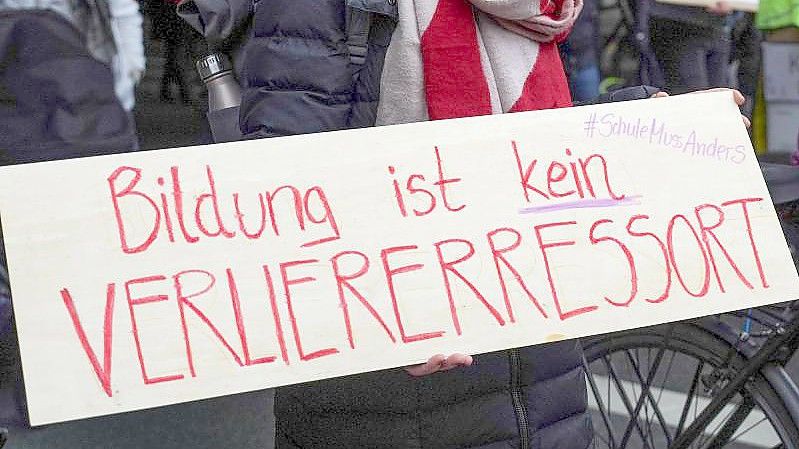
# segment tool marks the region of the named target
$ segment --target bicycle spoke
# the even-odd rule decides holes
[[[651,389],[646,393],[650,401],[645,406],[645,412],[644,412],[649,439],[652,446],[656,447],[655,433],[653,426],[653,417],[658,418],[659,423],[664,432],[665,435],[668,435],[668,432],[659,410],[659,405],[652,396]],[[647,366],[649,366],[649,361],[651,360],[652,350],[651,348],[647,348]],[[651,403],[652,412],[650,412],[650,403]]]
[[[649,379],[645,382],[644,377],[641,372],[640,367],[640,360],[637,365],[628,352],[626,352],[627,357],[631,364],[638,380],[642,385],[641,400],[648,399],[651,404],[654,411],[653,415],[658,419],[658,421],[665,434],[669,446],[671,443],[671,438],[668,432],[668,427],[663,416],[658,407],[660,401],[655,401],[655,400],[651,393],[650,383],[657,371],[657,367],[648,374]],[[672,355],[665,377],[666,379],[670,373],[672,364],[676,354],[672,351]],[[652,435],[651,426],[651,420],[647,414],[647,429],[649,430],[648,434]],[[654,446],[654,441],[652,441],[652,445]]]
[[[677,354],[675,351],[671,351],[671,356],[659,390],[657,401],[653,405],[657,413],[657,417],[662,428],[667,441],[667,445],[671,446],[672,439],[668,429],[668,427],[660,410],[660,403],[666,386],[666,382],[670,377]]]
[[[610,421],[610,382],[608,382],[608,395],[606,396],[608,399],[608,408],[605,408],[602,398],[599,393],[599,389],[597,385],[585,356],[583,356],[583,363],[587,380],[598,406],[599,412],[602,418],[608,433],[608,440],[605,441],[610,449],[616,449],[615,441],[613,434],[612,424]]]
[[[607,357],[603,357],[602,359],[607,368],[611,378],[613,381],[621,399],[628,412],[632,412],[632,404],[615,370]],[[628,427],[626,428],[619,448],[624,449],[629,438],[632,433],[632,427],[634,426],[647,449],[653,449],[644,438],[644,434],[637,420],[638,419],[631,419],[628,423]]]
[[[731,437],[730,440],[733,441],[740,438],[747,433],[751,431],[759,425],[764,422],[765,422],[769,421],[766,417],[762,418],[739,433],[736,434]],[[782,446],[781,443],[780,446]]]
[[[613,449],[615,446],[611,444],[611,442],[607,439],[603,437],[599,434],[595,433],[594,436],[594,447],[596,447],[596,441],[599,440],[606,445],[606,447]]]
[[[726,418],[712,431],[711,435],[714,435],[709,442],[707,447],[710,449],[722,448],[731,438],[730,438],[738,429],[743,423],[746,418],[751,412],[755,405],[750,396],[746,395],[741,402],[732,412],[727,415],[730,418]]]
[[[640,353],[644,349],[636,349],[635,352],[636,357],[634,359],[630,357],[628,350],[627,354],[627,358],[640,383],[643,382],[643,377],[640,371],[640,366],[650,366],[651,354],[651,348],[646,347],[644,358],[646,363],[642,365]],[[652,425],[650,406],[649,402],[645,400],[643,407],[643,422],[645,425],[646,437],[652,447],[656,447]],[[652,396],[649,390],[644,390],[642,387],[641,394],[642,395]]]
[[[643,411],[645,426],[648,439],[652,447],[656,447],[655,434],[652,425],[652,413],[650,410],[650,401],[652,403],[651,390],[647,390],[646,394],[650,400],[644,403]],[[649,367],[652,353],[652,349],[648,347],[646,349],[646,366]],[[632,366],[636,372],[636,377],[640,377],[639,371],[641,364],[639,358],[637,357],[638,366]],[[653,405],[651,408],[657,412],[657,407]]]
[[[691,386],[688,393],[675,433],[675,436],[680,434],[684,428],[686,421],[688,415],[695,396],[696,392],[705,363],[701,361],[697,361],[697,369],[694,374]]]
[[[653,377],[657,370],[662,359],[662,356],[666,349],[665,343],[659,350],[651,372],[642,387],[642,393],[636,404],[635,408],[631,414],[631,420],[628,425],[621,443],[622,447],[626,447],[626,444],[629,438],[631,427],[634,425],[640,429],[638,425],[638,416],[643,405],[646,399],[645,391],[648,391]],[[642,435],[643,442],[648,446],[649,445],[644,435]]]

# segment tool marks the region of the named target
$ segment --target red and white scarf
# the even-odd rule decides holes
[[[383,73],[377,124],[391,124],[571,106],[570,95],[556,43],[565,37],[582,8],[582,0],[398,0],[399,21],[387,53]]]

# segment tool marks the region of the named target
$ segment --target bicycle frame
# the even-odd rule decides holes
[[[779,356],[772,354],[772,359],[765,362],[760,371],[775,389],[784,402],[794,422],[799,423],[799,388],[783,367],[799,347],[799,335],[795,335],[784,347],[779,349]],[[718,337],[726,341],[733,348],[751,360],[763,348],[756,345],[741,345],[741,335],[732,328],[723,324],[716,317],[707,317],[700,320],[702,327]]]
[[[799,344],[799,320],[794,320],[784,327],[780,325],[775,332],[775,336],[769,338],[761,348],[751,357],[743,368],[714,396],[712,400],[688,428],[678,435],[669,449],[685,449],[700,436],[705,429],[737,392],[742,391],[749,379],[768,364],[773,362],[774,355],[789,349],[793,352]],[[728,433],[723,429],[712,443],[717,445],[717,439]],[[796,417],[799,411],[791,409],[792,416]],[[794,409],[799,405],[799,401],[790,405]],[[729,423],[735,423],[732,419]]]

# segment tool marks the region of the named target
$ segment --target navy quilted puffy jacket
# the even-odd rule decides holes
[[[371,126],[374,122],[379,92],[379,82],[384,56],[394,28],[396,15],[396,2],[392,0],[348,0],[352,6],[374,13],[369,37],[366,63],[362,65],[351,64],[346,41],[344,0],[262,0],[256,5],[251,36],[244,49],[241,79],[243,86],[240,125],[243,135],[253,137],[270,137]]]

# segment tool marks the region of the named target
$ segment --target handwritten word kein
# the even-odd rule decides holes
[[[529,203],[544,200],[558,200],[568,198],[579,198],[579,199],[604,197],[619,201],[624,199],[625,195],[617,193],[611,185],[610,177],[607,160],[601,154],[595,153],[583,158],[575,157],[571,149],[565,149],[564,154],[566,161],[552,160],[545,166],[538,166],[539,158],[523,162],[517,142],[513,141],[511,144],[516,162],[525,201]]]

